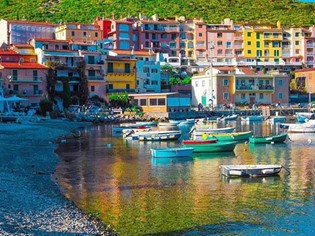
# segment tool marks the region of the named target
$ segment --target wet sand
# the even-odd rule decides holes
[[[86,214],[79,209],[69,200],[64,197],[55,183],[52,176],[59,159],[54,152],[57,146],[56,141],[60,137],[69,136],[70,131],[79,129],[84,126],[91,125],[88,123],[82,123],[59,120],[39,120],[31,122],[23,122],[22,124],[8,123],[0,123],[0,230],[0,235],[110,235],[114,235],[106,227],[93,217]]]

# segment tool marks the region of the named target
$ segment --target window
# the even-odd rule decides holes
[[[202,33],[199,33],[198,36],[201,37],[202,37]]]
[[[125,73],[130,73],[130,65],[131,64],[127,63],[125,65]]]
[[[228,85],[229,87],[229,80],[228,79],[224,79],[223,82],[223,86],[227,87]]]
[[[300,45],[300,41],[295,41],[295,45],[297,46]]]
[[[167,38],[167,34],[166,33],[162,33],[161,36],[162,39],[166,39]]]
[[[279,50],[274,50],[274,56],[279,56]]]
[[[98,37],[98,32],[95,32],[95,37]]]
[[[71,36],[75,36],[75,32],[73,31],[71,31]]]
[[[145,39],[149,39],[149,34],[147,33],[145,33]]]
[[[279,92],[278,95],[278,99],[283,99],[283,93]]]
[[[165,98],[159,98],[158,101],[158,105],[160,106],[164,106],[165,104]]]
[[[260,42],[256,42],[256,47],[259,48],[260,46]]]
[[[260,33],[256,33],[256,39],[260,39]]]
[[[147,100],[145,99],[140,99],[140,106],[146,106],[147,104]]]
[[[297,31],[295,34],[295,37],[299,37],[300,35],[299,31],[298,33]]]
[[[13,76],[12,75],[12,80],[18,80],[18,71],[17,70],[13,70],[12,72]]]
[[[251,50],[247,50],[247,53],[250,54],[251,54]]]
[[[151,99],[149,100],[150,102],[150,106],[157,106],[157,99]]]
[[[247,44],[249,47],[251,45],[251,41],[248,41]]]
[[[222,38],[222,33],[217,33],[217,38]]]
[[[202,87],[205,87],[205,80],[202,80]]]
[[[272,47],[281,47],[281,43],[279,42],[272,42]]]
[[[94,56],[88,56],[88,64],[95,64],[95,61],[94,58],[95,60]]]
[[[232,43],[230,42],[226,42],[226,47],[228,48],[232,46]]]
[[[222,41],[218,41],[217,44],[217,46],[222,46]]]
[[[171,35],[171,39],[174,40],[175,40],[177,36],[176,33],[172,33]]]
[[[195,87],[198,87],[198,81],[195,81]]]
[[[55,45],[55,50],[59,50],[59,45]]]
[[[260,100],[264,99],[264,94],[262,93],[259,94],[259,99],[262,99]]]
[[[223,95],[223,100],[228,100],[229,98],[229,93],[228,92],[224,92]]]
[[[126,89],[129,90],[130,88],[130,84],[126,84]]]
[[[295,52],[296,54],[300,54],[300,50],[298,49],[296,49]]]
[[[83,32],[83,36],[86,37],[87,35],[87,33],[85,32]]]
[[[33,70],[33,81],[38,81],[38,71],[37,70]]]
[[[247,37],[251,37],[251,32],[247,32]]]
[[[241,99],[244,100],[246,99],[246,96],[243,92],[241,95]]]
[[[198,25],[198,28],[202,28],[202,25]]]
[[[158,70],[156,68],[152,68],[151,71],[151,73],[158,73]]]
[[[283,80],[281,78],[279,81],[278,79],[278,84],[279,86],[283,86]]]
[[[95,92],[95,86],[91,86],[91,92]]]
[[[108,66],[107,72],[109,73],[113,73],[113,64],[114,63],[110,62],[109,61]]]
[[[256,53],[257,56],[262,56],[262,50],[257,50]]]
[[[217,52],[218,55],[222,55],[223,54],[223,50],[222,49],[218,49]]]

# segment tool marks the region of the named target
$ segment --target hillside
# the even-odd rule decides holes
[[[139,12],[145,15],[151,16],[156,13],[161,17],[183,16],[195,18],[203,18],[206,22],[213,23],[219,23],[225,18],[230,18],[235,22],[248,22],[275,23],[279,20],[285,25],[289,26],[293,25],[300,26],[304,25],[306,26],[315,24],[315,4],[309,3],[303,3],[296,0],[135,0],[56,0],[0,0],[0,18],[9,19],[25,19],[34,21],[65,22],[92,22],[96,16],[111,17],[114,13],[118,18],[129,16],[138,16]]]

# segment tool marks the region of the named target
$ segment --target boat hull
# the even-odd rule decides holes
[[[156,141],[173,140],[177,140],[179,139],[181,135],[181,131],[150,131],[148,132],[140,132],[132,134],[127,139],[143,141]]]
[[[212,137],[218,140],[219,141],[244,141],[249,140],[249,138],[253,135],[253,131],[250,131],[246,132],[241,132],[229,133],[215,134],[211,134],[210,133],[209,138],[213,138]]]
[[[267,136],[263,137],[250,137],[249,140],[250,143],[260,144],[267,143],[281,143],[285,142],[287,138],[287,134],[285,133],[283,133],[283,134]]]
[[[222,175],[224,175],[228,177],[260,177],[278,175],[282,168],[282,166],[280,165],[221,165],[220,167],[220,171]]]
[[[233,151],[237,143],[238,142],[225,142],[221,141],[223,142],[219,142],[207,144],[184,144],[184,147],[192,147],[194,148],[194,152],[201,152],[205,153],[210,152],[229,152]]]
[[[184,157],[188,157],[192,156],[194,148],[188,148],[182,147],[180,148],[165,148],[151,149],[151,153],[152,157],[159,158],[175,158]]]

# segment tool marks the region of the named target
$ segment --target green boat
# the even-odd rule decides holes
[[[285,142],[285,141],[287,137],[287,133],[281,133],[283,134],[273,135],[258,137],[250,137],[249,140],[250,143],[258,144],[262,143],[281,143]]]
[[[244,141],[249,140],[250,136],[251,138],[253,134],[253,131],[249,131],[245,132],[241,132],[225,133],[210,134],[208,137],[208,139],[212,139],[214,138],[218,140],[219,141]]]
[[[195,153],[198,152],[208,153],[211,152],[229,152],[233,151],[237,143],[238,142],[230,141],[232,142],[221,141],[217,141],[219,142],[200,144],[193,144],[195,143],[185,144],[182,146],[187,147],[193,147]]]

